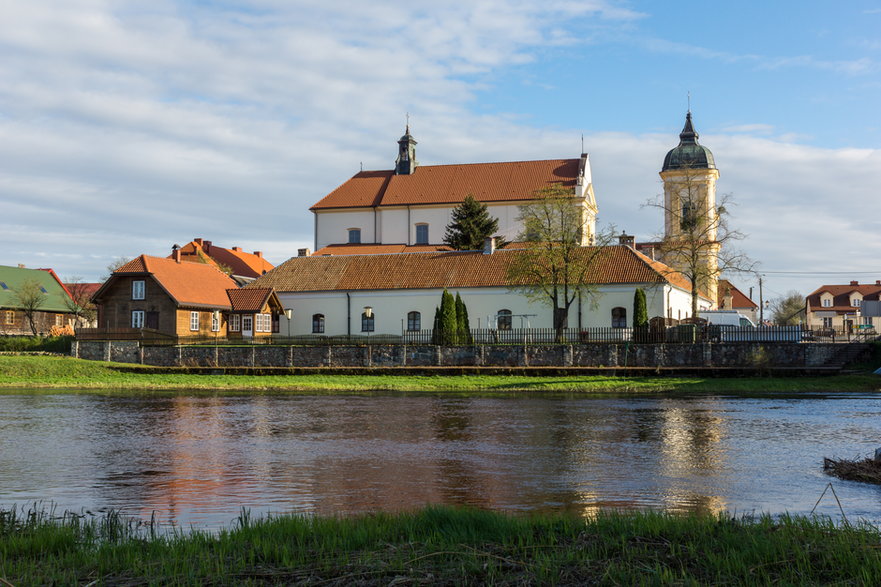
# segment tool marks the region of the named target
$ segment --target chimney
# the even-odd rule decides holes
[[[210,251],[212,243],[211,241],[203,241],[202,247],[206,254],[210,254]]]
[[[881,286],[881,280],[876,280],[876,285]]]
[[[261,258],[262,258],[262,251],[254,251],[253,254],[258,257]]]
[[[241,247],[235,246],[234,247],[233,245],[232,250],[236,252],[240,252],[242,251]]]
[[[309,248],[299,248],[298,251],[298,257],[306,257],[310,256],[311,252]]]
[[[855,280],[854,280],[850,282],[851,287],[852,286],[858,286],[859,284],[859,282]]]
[[[622,234],[618,236],[619,241],[619,245],[627,246],[631,248],[635,248],[635,237],[631,235],[627,235],[626,232],[622,232]]]
[[[181,263],[181,254],[180,250],[181,248],[178,244],[174,244],[172,248],[172,252],[174,261],[178,263]]]
[[[496,240],[494,236],[489,236],[484,239],[483,254],[487,254],[490,255],[494,253],[496,244]]]
[[[203,239],[201,238],[194,238],[193,241],[194,242],[198,245],[201,246],[203,245]]]
[[[727,287],[724,293],[722,309],[733,309],[733,294],[730,287]]]

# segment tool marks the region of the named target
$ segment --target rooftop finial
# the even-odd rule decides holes
[[[409,112],[407,112],[406,115],[406,127],[405,134],[409,134]]]
[[[690,91],[688,91],[687,94],[687,110],[689,114],[691,112],[690,103]]]

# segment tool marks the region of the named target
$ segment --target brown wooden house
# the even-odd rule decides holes
[[[279,316],[284,311],[278,297],[272,288],[249,288],[247,289],[228,289],[227,294],[231,304],[231,311],[229,316],[228,333],[229,338],[254,338],[266,337],[279,332]]]
[[[98,308],[98,331],[113,332],[118,334],[147,332],[154,335],[178,338],[225,337],[227,333],[227,317],[232,308],[227,290],[236,287],[235,281],[212,265],[193,263],[182,263],[179,256],[170,259],[141,255],[116,270],[91,298]]]

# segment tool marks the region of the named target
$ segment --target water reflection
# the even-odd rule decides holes
[[[182,524],[225,525],[244,507],[255,512],[310,512],[331,514],[381,510],[397,511],[435,502],[514,511],[564,511],[590,516],[602,509],[664,508],[674,511],[809,512],[829,480],[819,469],[822,456],[853,456],[870,452],[881,435],[881,406],[876,398],[841,395],[831,398],[597,398],[555,399],[538,397],[462,398],[403,396],[230,396],[34,395],[0,395],[0,506],[50,499],[66,510],[118,508],[129,514]],[[881,521],[881,489],[836,481],[836,490],[849,517]],[[837,515],[837,503],[821,504],[823,513]]]

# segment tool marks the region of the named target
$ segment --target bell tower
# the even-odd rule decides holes
[[[409,175],[414,173],[417,165],[415,147],[417,142],[410,133],[409,128],[409,123],[407,123],[405,133],[398,141],[399,147],[399,152],[396,160],[395,175]]]
[[[716,304],[718,293],[718,255],[720,246],[716,239],[718,220],[716,205],[716,184],[719,174],[711,151],[698,143],[699,136],[693,126],[691,110],[688,110],[679,145],[667,153],[660,173],[664,186],[664,263],[686,274],[694,272],[699,290],[703,292]],[[693,262],[696,256],[699,262]]]

